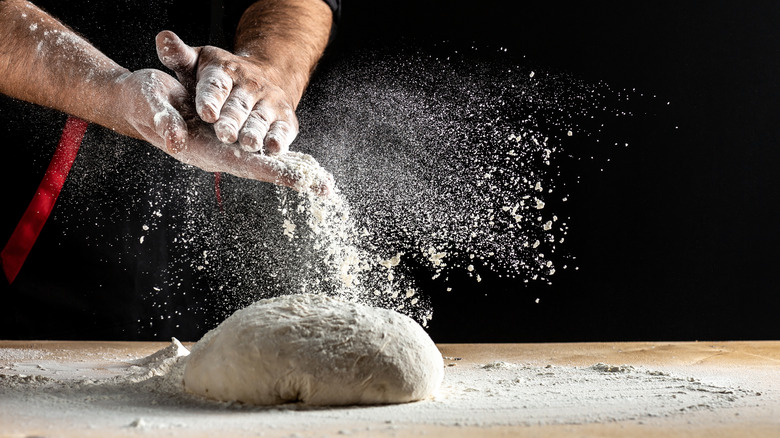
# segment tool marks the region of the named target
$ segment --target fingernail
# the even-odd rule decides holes
[[[268,134],[265,139],[264,146],[267,153],[272,154],[277,154],[281,152],[282,148],[282,141],[278,137],[273,134]]]
[[[200,102],[196,102],[196,109],[202,120],[208,123],[215,123],[218,117],[217,112],[214,106],[210,104]]]
[[[217,122],[215,125],[215,131],[218,139],[224,143],[232,143],[236,142],[237,138],[237,130],[234,124],[227,122]]]
[[[262,144],[259,138],[254,134],[242,133],[240,135],[239,142],[242,147],[249,152],[260,152],[263,148]]]

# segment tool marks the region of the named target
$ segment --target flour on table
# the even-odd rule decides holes
[[[434,343],[421,327],[410,318],[393,311],[340,300],[320,295],[301,294],[262,300],[233,314],[215,329],[207,333],[193,348],[184,368],[184,388],[192,393],[212,399],[262,405],[278,404],[297,401],[312,405],[377,404],[410,402],[430,397],[438,390],[443,378],[443,359]]]
[[[780,392],[771,368],[714,368],[682,366],[647,369],[642,367],[599,363],[588,366],[562,366],[547,364],[542,358],[529,363],[506,362],[497,357],[485,362],[471,362],[468,357],[447,357],[443,382],[434,397],[420,402],[365,407],[335,406],[323,410],[296,403],[270,406],[260,406],[211,400],[183,391],[182,375],[188,360],[186,349],[174,340],[169,346],[148,357],[137,357],[111,345],[83,350],[73,354],[61,349],[0,348],[0,420],[3,436],[28,436],[41,434],[32,424],[42,424],[64,436],[109,436],[141,431],[163,436],[212,436],[255,437],[259,435],[288,436],[298,433],[307,436],[335,436],[337,430],[361,436],[392,436],[413,435],[430,426],[454,428],[469,427],[487,428],[540,425],[662,421],[666,425],[698,424],[708,428],[722,421],[749,421],[777,410]]]

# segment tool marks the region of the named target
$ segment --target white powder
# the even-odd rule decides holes
[[[402,310],[413,315],[425,326],[431,317],[430,308],[403,291],[413,290],[411,284],[403,277],[398,277],[395,270],[402,262],[403,252],[398,252],[390,258],[381,257],[379,249],[365,239],[372,234],[364,227],[358,227],[352,218],[350,206],[336,187],[330,196],[323,197],[310,190],[302,190],[295,194],[284,193],[280,199],[279,211],[283,216],[283,233],[291,238],[295,230],[295,244],[310,255],[312,268],[298,277],[300,291],[329,294],[350,301],[397,310]],[[311,174],[315,178],[324,171],[312,159],[299,168],[303,181],[311,181]],[[440,259],[444,254],[434,257]]]
[[[40,360],[52,355],[51,353],[41,350],[17,348],[0,348],[0,362],[27,361]]]
[[[371,58],[371,62],[348,63],[325,74],[310,91],[320,105],[312,109],[302,106],[300,148],[316,153],[323,165],[334,173],[341,189],[344,205],[348,202],[356,228],[369,230],[355,246],[367,251],[369,265],[377,257],[386,261],[399,252],[405,253],[401,264],[386,269],[383,278],[393,282],[393,288],[410,281],[406,274],[422,265],[432,271],[428,277],[442,284],[460,276],[447,275],[468,265],[462,260],[471,253],[479,255],[472,264],[483,276],[471,275],[478,283],[486,274],[548,282],[553,267],[538,259],[541,251],[556,263],[569,255],[559,250],[566,228],[555,228],[534,214],[553,205],[561,187],[555,179],[563,171],[555,163],[564,151],[567,130],[573,129],[581,118],[591,119],[594,100],[602,99],[606,89],[555,74],[530,75],[526,68],[497,71],[454,60],[423,57],[413,59]],[[384,287],[370,287],[373,296],[386,296]],[[516,118],[511,109],[522,108],[523,118]],[[483,69],[498,76],[473,74]],[[371,276],[365,271],[361,272],[352,278]]]
[[[155,113],[155,114],[153,118],[153,122],[156,128],[159,129],[159,125],[163,122],[163,118],[169,117],[171,115],[170,114],[167,108]],[[152,98],[148,94],[146,95],[147,99]]]
[[[287,219],[285,219],[283,225],[283,231],[286,236],[290,239],[292,239],[295,237],[295,233],[296,225]]]
[[[382,260],[378,263],[388,269],[390,269],[400,264],[401,258],[404,254],[400,252],[391,258],[387,260]]]
[[[439,252],[433,247],[428,248],[428,259],[432,265],[436,268],[441,268],[446,266],[442,260],[447,256],[447,252]]]
[[[596,136],[577,123],[600,118],[614,92],[604,85],[586,83],[562,74],[540,73],[529,81],[527,67],[496,71],[484,65],[425,57],[370,57],[325,71],[310,87],[299,109],[301,135],[293,147],[311,153],[335,176],[339,186],[327,201],[308,195],[328,176],[311,156],[287,154],[276,159],[275,168],[296,178],[300,195],[286,189],[277,190],[280,212],[269,212],[261,206],[275,207],[276,199],[261,193],[256,182],[231,181],[223,187],[224,217],[213,221],[213,181],[198,173],[187,173],[184,180],[162,185],[155,201],[161,205],[184,198],[187,218],[171,248],[208,248],[210,263],[178,261],[160,269],[206,269],[204,275],[219,279],[222,287],[193,305],[180,319],[184,320],[201,308],[227,310],[206,323],[211,327],[237,307],[261,298],[291,292],[322,293],[400,310],[424,323],[431,315],[429,293],[410,274],[433,279],[425,288],[452,290],[449,273],[473,265],[472,284],[456,288],[458,293],[476,292],[489,275],[547,282],[567,255],[562,244],[568,227],[548,224],[557,200],[568,200],[556,177],[569,169],[556,167],[556,159],[582,153],[565,149],[568,132],[576,131],[581,142]],[[174,272],[166,290],[175,295],[184,293]],[[258,229],[271,228],[282,245],[277,245]],[[419,291],[412,298],[403,293],[411,287]],[[109,166],[113,157],[108,155],[98,166]],[[103,168],[103,179],[117,173]],[[149,178],[135,173],[127,178]],[[511,108],[523,117],[506,113]],[[82,219],[72,218],[69,227]]]
[[[3,366],[0,370],[0,423],[4,425],[3,432],[12,436],[28,434],[31,418],[59,431],[98,429],[117,433],[127,428],[180,434],[211,433],[242,435],[259,430],[298,431],[362,428],[377,430],[391,424],[402,429],[415,430],[424,425],[455,427],[461,426],[482,427],[595,423],[650,420],[654,418],[692,418],[699,413],[711,413],[716,417],[730,407],[744,411],[752,406],[776,407],[778,398],[776,385],[761,389],[755,387],[762,379],[759,374],[750,379],[720,378],[653,370],[635,366],[600,364],[582,367],[516,363],[498,360],[466,364],[456,358],[445,358],[444,383],[434,399],[416,403],[356,409],[352,408],[307,409],[296,403],[268,409],[206,400],[184,393],[182,386],[182,362],[186,352],[176,341],[150,357],[135,359],[103,352],[96,356],[102,363],[83,368],[83,359],[47,364],[48,371],[31,367],[25,362],[40,356],[40,352],[0,350]],[[743,370],[732,374],[746,376],[751,372]]]

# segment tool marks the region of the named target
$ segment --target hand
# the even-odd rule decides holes
[[[122,74],[115,82],[119,89],[118,98],[113,102],[116,112],[145,140],[174,156],[185,148],[188,128],[184,118],[178,109],[186,108],[187,91],[181,84],[172,77],[161,71],[150,69],[145,69],[134,72]]]
[[[279,86],[282,82],[280,75],[252,58],[238,56],[219,48],[210,46],[196,47],[187,46],[174,32],[164,31],[158,34],[156,39],[158,56],[163,64],[175,72],[180,82],[194,95],[197,114],[205,122],[214,124],[214,130],[218,139],[225,143],[237,142],[249,152],[264,151],[273,154],[285,152],[298,134],[298,121],[294,112],[294,99]]]
[[[115,102],[116,109],[143,138],[183,163],[193,165],[206,171],[229,173],[239,177],[284,185],[300,191],[312,191],[321,195],[328,195],[333,189],[333,178],[312,157],[300,153],[288,152],[270,156],[243,150],[235,145],[225,144],[216,138],[212,130],[196,116],[187,101],[188,93],[182,84],[164,72],[147,69],[123,75],[115,82],[119,88],[118,98]]]
[[[328,196],[333,192],[334,181],[332,175],[323,169],[311,156],[298,152],[289,151],[272,155],[267,155],[246,151],[233,145],[225,144],[216,138],[212,129],[201,121],[192,118],[188,123],[189,129],[185,148],[172,156],[180,161],[211,172],[225,172],[241,177],[287,186],[301,192],[311,192],[323,196]]]

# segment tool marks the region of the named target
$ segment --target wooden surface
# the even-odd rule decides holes
[[[660,436],[717,438],[731,436],[760,437],[780,437],[780,341],[763,341],[759,342],[607,343],[537,344],[444,344],[438,345],[448,365],[461,367],[498,361],[538,366],[587,366],[599,363],[628,365],[684,372],[689,375],[718,377],[741,387],[760,387],[763,392],[760,403],[737,409],[720,409],[663,418],[649,418],[642,421],[626,421],[564,425],[530,425],[483,427],[460,426],[456,427],[425,424],[401,424],[387,430],[353,427],[346,434],[344,427],[351,424],[348,418],[338,427],[313,428],[254,431],[245,436],[315,437],[330,436],[424,436],[428,437],[569,436],[641,437]],[[46,363],[61,363],[75,377],[82,375],[99,376],[119,372],[129,359],[151,354],[168,344],[163,343],[18,341],[0,341],[0,350],[14,353],[0,356],[0,375],[28,352],[46,352]],[[187,429],[145,430],[54,430],[36,422],[34,416],[21,420],[3,415],[0,396],[0,437],[53,436],[208,436],[209,432]]]

